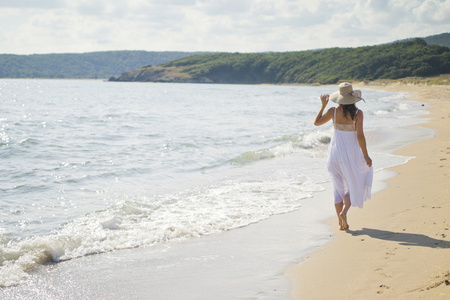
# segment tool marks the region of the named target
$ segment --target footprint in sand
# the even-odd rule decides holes
[[[379,287],[383,289],[383,290],[381,290],[377,291],[377,294],[381,294],[385,291],[384,290],[389,289],[390,289],[390,287],[383,284],[382,283]]]

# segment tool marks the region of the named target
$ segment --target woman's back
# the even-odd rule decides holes
[[[352,120],[348,113],[347,117],[344,117],[343,112],[343,108],[339,106],[339,107],[335,108],[334,111],[333,125],[336,130],[345,131],[355,131],[356,133],[356,117],[358,110],[358,108],[356,111],[354,120]]]

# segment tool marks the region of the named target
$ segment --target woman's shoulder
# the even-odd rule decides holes
[[[328,109],[325,114],[330,115],[330,113],[332,118],[334,114],[334,109],[336,108],[332,107]]]
[[[364,115],[362,110],[358,109],[356,112],[355,119],[355,123],[357,124],[361,123],[364,119]]]

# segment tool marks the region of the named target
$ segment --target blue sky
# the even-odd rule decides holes
[[[0,0],[0,53],[26,54],[41,53],[73,53],[116,50],[260,52],[267,51],[291,51],[335,47],[352,47],[384,43],[410,37],[421,37],[450,31],[450,0],[307,0],[113,0]]]

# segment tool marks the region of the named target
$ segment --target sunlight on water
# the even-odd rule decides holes
[[[255,223],[275,215],[299,209],[303,200],[324,189],[321,184],[329,180],[325,168],[326,150],[331,134],[331,126],[314,127],[312,123],[319,106],[318,94],[335,91],[328,87],[116,83],[96,81],[2,80],[0,94],[2,105],[0,112],[1,213],[0,228],[0,286],[15,285],[28,277],[28,272],[41,264],[127,248],[142,247],[221,232]],[[366,114],[366,131],[376,139],[378,130],[418,123],[417,116],[424,114],[424,108],[414,102],[402,102],[404,95],[378,91],[362,90],[367,103],[357,104]],[[405,162],[408,158],[391,155],[385,152],[374,153],[379,169]]]

